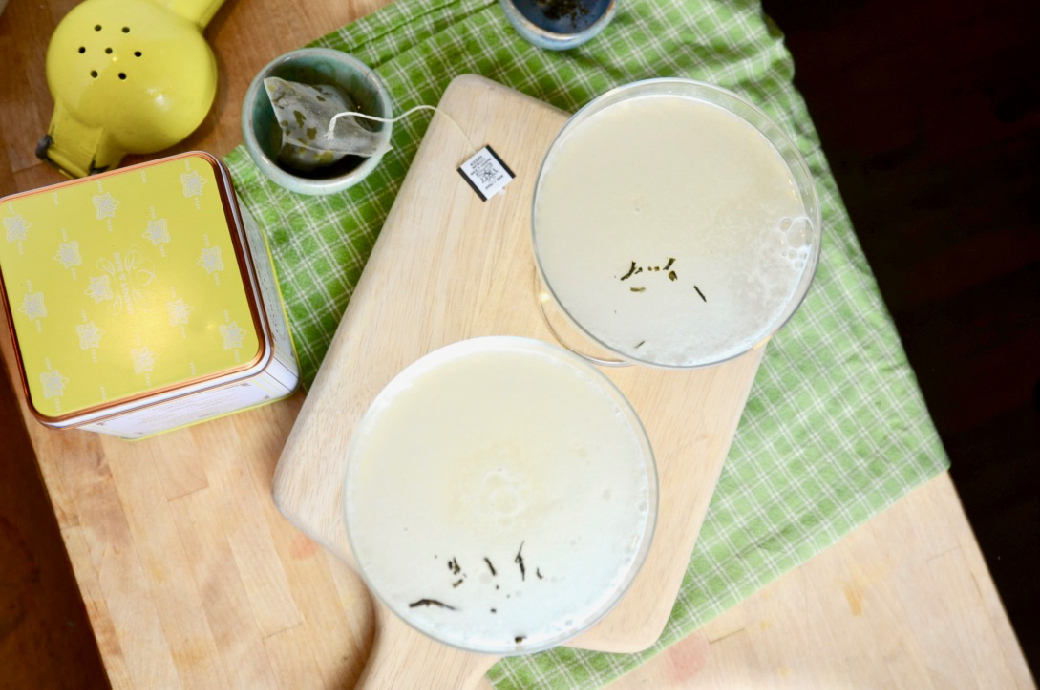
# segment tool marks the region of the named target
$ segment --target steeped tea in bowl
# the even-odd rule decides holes
[[[686,79],[664,78],[631,83],[594,99],[569,120],[545,156],[533,199],[532,232],[535,255],[544,290],[543,307],[557,307],[584,338],[627,363],[682,369],[718,364],[763,344],[789,319],[804,298],[814,276],[820,249],[820,213],[813,180],[797,148],[768,116],[743,98],[718,87]]]
[[[642,424],[622,394],[603,374],[574,354],[540,341],[506,335],[463,340],[424,356],[398,374],[376,398],[358,426],[349,451],[344,495],[346,522],[353,554],[364,580],[393,613],[418,630],[443,643],[472,651],[505,655],[533,652],[560,644],[595,624],[618,602],[645,559],[656,520],[657,480],[653,455]]]

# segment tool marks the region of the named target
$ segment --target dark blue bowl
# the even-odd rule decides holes
[[[534,45],[549,50],[567,50],[581,45],[599,34],[613,18],[616,10],[616,0],[500,0],[500,4],[507,18],[520,35]]]

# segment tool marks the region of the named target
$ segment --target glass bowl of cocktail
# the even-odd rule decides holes
[[[435,640],[465,650],[500,655],[529,653],[561,644],[594,625],[621,599],[646,557],[656,521],[658,489],[654,456],[640,420],[622,393],[601,372],[573,353],[542,341],[510,336],[490,336],[460,341],[424,355],[399,373],[376,397],[355,430],[348,455],[343,505],[349,540],[359,573],[378,598],[404,622]]]
[[[541,309],[552,332],[569,347],[600,364],[632,364],[681,369],[716,365],[762,345],[789,320],[802,301],[815,274],[820,248],[820,211],[813,178],[797,147],[763,111],[734,93],[706,83],[677,78],[658,78],[626,84],[592,100],[568,121],[543,159],[533,199],[532,234]]]

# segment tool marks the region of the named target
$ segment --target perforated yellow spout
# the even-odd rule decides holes
[[[37,147],[37,155],[49,161],[70,177],[80,177],[114,168],[127,153],[147,154],[166,149],[186,137],[202,123],[216,95],[217,69],[214,56],[201,32],[222,4],[222,0],[87,0],[73,9],[56,28],[48,50],[46,68],[48,83],[55,102],[50,130]]]

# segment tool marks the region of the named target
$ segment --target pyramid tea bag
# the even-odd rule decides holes
[[[347,156],[371,157],[379,152],[379,134],[368,129],[361,119],[356,117],[340,117],[330,129],[330,122],[335,115],[358,110],[349,96],[336,87],[328,85],[310,85],[287,81],[277,77],[269,77],[264,80],[265,88],[282,131],[282,143],[278,158],[281,164],[303,171],[310,171],[333,163]]]

